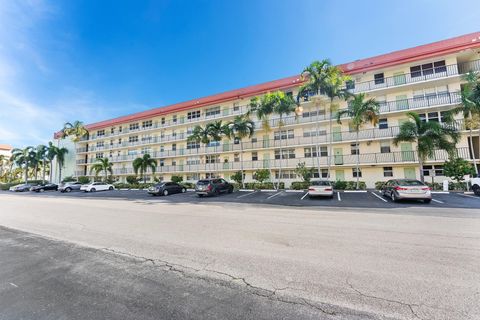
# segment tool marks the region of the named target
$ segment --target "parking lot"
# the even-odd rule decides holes
[[[193,191],[188,191],[183,194],[175,194],[167,196],[151,196],[144,190],[115,190],[94,193],[74,192],[70,193],[50,192],[39,193],[29,192],[18,193],[8,192],[20,196],[53,197],[98,198],[121,199],[135,201],[141,201],[146,203],[155,202],[180,203],[240,203],[264,205],[268,206],[273,205],[303,207],[329,207],[352,208],[398,208],[421,207],[466,208],[480,208],[480,197],[472,195],[460,193],[434,193],[432,202],[428,204],[414,200],[397,202],[393,202],[388,198],[383,197],[379,191],[371,190],[358,192],[352,191],[343,191],[335,192],[333,198],[309,198],[305,191],[236,191],[231,194],[223,194],[218,196],[198,198]]]

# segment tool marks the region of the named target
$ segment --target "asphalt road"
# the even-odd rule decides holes
[[[92,314],[82,318],[105,319],[109,313],[111,318],[160,319],[204,319],[329,319],[389,319],[480,319],[480,213],[478,209],[446,208],[435,206],[380,207],[372,209],[351,209],[322,207],[300,208],[222,202],[218,199],[207,203],[190,203],[159,198],[139,199],[41,195],[17,195],[1,193],[0,198],[0,225],[41,235],[37,237],[1,229],[0,272],[0,319],[22,318],[27,319],[77,319],[79,310]],[[183,294],[193,300],[178,300]],[[12,289],[26,290],[16,295]]]

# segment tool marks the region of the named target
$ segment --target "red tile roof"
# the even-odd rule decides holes
[[[6,144],[0,144],[0,150],[4,150],[9,151],[13,149],[14,148],[10,145]]]
[[[397,51],[377,56],[339,65],[346,73],[354,74],[387,67],[405,63],[453,53],[472,48],[480,47],[480,32],[477,32],[407,49]],[[149,110],[95,123],[86,126],[88,130],[98,129],[110,126],[139,120],[204,106],[219,103],[250,97],[271,91],[285,89],[297,86],[301,83],[300,75],[290,77],[272,81],[205,97]],[[57,131],[55,138],[60,136]]]

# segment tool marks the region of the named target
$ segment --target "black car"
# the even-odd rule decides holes
[[[48,183],[46,184],[42,184],[30,187],[30,191],[38,192],[51,191],[57,191],[58,189],[58,184]]]
[[[195,191],[198,197],[202,197],[205,195],[218,195],[221,193],[232,193],[234,189],[233,185],[223,179],[211,179],[199,180],[196,185]]]
[[[177,183],[173,182],[163,182],[154,185],[148,189],[148,193],[154,195],[154,196],[158,195],[162,195],[166,196],[170,194],[179,193],[185,193],[187,189],[183,186]]]

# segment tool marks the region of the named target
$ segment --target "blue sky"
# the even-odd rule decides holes
[[[443,1],[439,0],[377,1],[295,1],[291,0],[193,1],[171,0],[167,1],[59,0],[0,0],[0,143],[8,143],[18,147],[46,143],[65,121],[79,120],[89,123],[131,113],[297,74],[314,59],[330,58],[334,63],[342,63],[480,30],[478,0]]]

